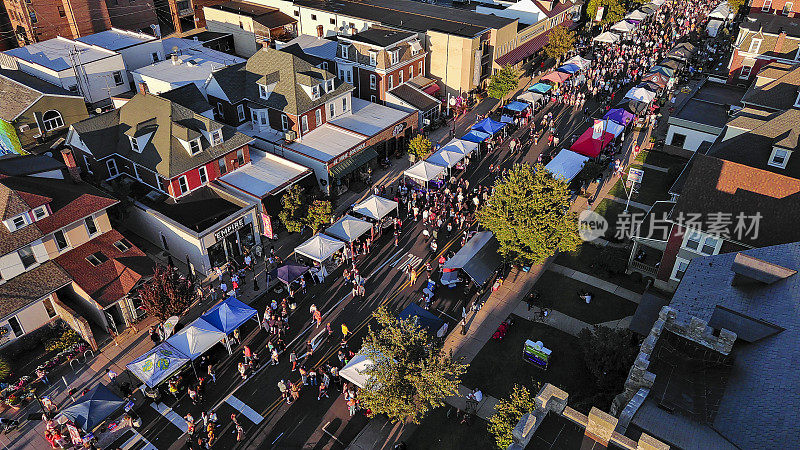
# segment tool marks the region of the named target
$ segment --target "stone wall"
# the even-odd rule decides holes
[[[58,315],[75,331],[87,342],[93,351],[98,351],[98,346],[95,340],[90,326],[87,320],[78,314],[59,299],[55,293],[52,293],[52,298],[54,307]]]
[[[669,306],[664,306],[659,313],[659,317],[655,322],[649,334],[640,347],[640,351],[626,379],[623,392],[617,395],[611,405],[611,414],[617,417],[641,389],[649,390],[653,385],[656,375],[647,370],[650,363],[650,358],[660,336],[664,329],[725,355],[729,354],[736,339],[736,334],[726,329],[722,329],[718,336],[714,336],[711,329],[705,321],[696,317],[691,317],[689,323],[679,322],[677,318],[677,312]]]

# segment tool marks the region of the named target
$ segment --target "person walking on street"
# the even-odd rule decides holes
[[[210,377],[211,377],[212,381],[212,382],[216,383],[216,374],[215,369],[213,364],[209,364],[208,367],[207,372]]]
[[[319,310],[315,310],[317,311],[314,311],[313,316],[314,322],[315,320],[317,324],[316,327],[318,327],[321,325],[322,317],[321,313]]]
[[[349,329],[345,323],[342,323],[341,328],[341,329],[343,336],[343,341],[346,339],[349,332]]]
[[[289,359],[292,364],[292,371],[295,371],[297,368],[297,356],[295,352],[293,350],[290,354],[290,355]]]

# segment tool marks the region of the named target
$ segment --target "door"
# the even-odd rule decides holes
[[[115,303],[115,304],[106,309],[105,310],[106,319],[107,319],[109,327],[114,333],[118,335],[126,327],[124,317],[119,303]]]

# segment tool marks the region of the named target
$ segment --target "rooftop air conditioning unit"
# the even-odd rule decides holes
[[[296,139],[296,133],[294,130],[290,130],[285,132],[285,141],[290,142],[294,142]]]

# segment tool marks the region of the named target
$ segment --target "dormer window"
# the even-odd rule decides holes
[[[333,90],[334,88],[334,81],[331,77],[331,79],[327,80],[326,85],[326,92],[329,92]]]
[[[222,143],[222,131],[221,129],[219,130],[215,130],[211,132],[211,141],[212,145],[218,145]]]
[[[35,219],[38,220],[42,219],[47,216],[47,211],[45,206],[41,206],[39,207],[34,209],[33,211]]]
[[[98,266],[104,262],[108,261],[109,259],[103,252],[99,251],[86,256],[86,260],[93,266]]]
[[[799,91],[795,101],[794,106],[800,108],[800,93]],[[800,55],[800,49],[799,47],[798,52]]]
[[[785,168],[788,162],[788,160],[791,154],[790,150],[774,147],[769,160],[768,165],[779,168]]]
[[[199,153],[202,149],[201,143],[199,138],[191,141],[189,141],[190,150],[190,154],[193,156]]]
[[[344,59],[349,59],[349,50],[347,45],[343,44],[339,47],[341,47],[341,57]]]
[[[391,64],[393,65],[398,63],[400,58],[400,51],[399,49],[395,49],[390,52],[390,56]]]
[[[17,230],[25,226],[27,223],[26,215],[23,214],[15,217],[12,219],[12,223],[14,227],[15,228],[11,231]]]
[[[369,53],[369,64],[372,66],[376,66],[377,64],[377,52],[372,50],[370,50]]]
[[[141,151],[139,148],[137,140],[135,137],[129,136],[129,138],[131,145],[131,147],[134,151],[138,152],[142,152]]]
[[[751,53],[758,53],[762,42],[762,39],[757,38],[753,38],[751,41],[748,52]]]
[[[320,97],[320,86],[318,85],[316,85],[312,87],[312,100],[316,100],[317,99]]]
[[[269,96],[269,92],[266,86],[262,84],[258,84],[259,92],[259,96],[263,99],[267,99]]]

